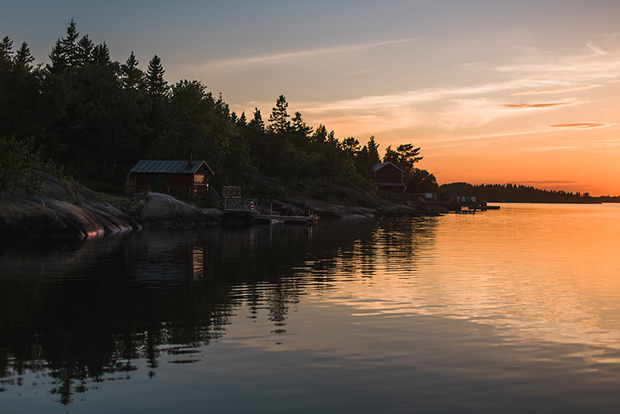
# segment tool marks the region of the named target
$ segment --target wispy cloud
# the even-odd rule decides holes
[[[572,146],[537,146],[535,147],[522,148],[521,150],[523,151],[530,152],[551,152],[565,150],[573,150],[577,149],[576,147]]]
[[[415,38],[401,39],[363,44],[341,46],[310,49],[300,51],[249,56],[218,60],[213,62],[208,62],[193,68],[194,70],[207,71],[222,69],[230,70],[247,68],[260,65],[276,63],[280,64],[287,61],[301,60],[308,58],[314,58],[321,55],[339,54],[359,51],[386,46],[410,42]]]
[[[556,124],[549,125],[549,127],[554,128],[559,128],[580,129],[606,128],[616,125],[614,124],[608,124],[592,122],[577,122],[579,123]]]
[[[600,88],[606,84],[620,79],[620,52],[607,52],[591,44],[579,50],[547,51],[532,49],[518,59],[518,63],[493,67],[479,64],[480,70],[491,70],[487,75],[496,80],[499,73],[505,81],[418,89],[380,95],[367,95],[352,99],[316,102],[300,102],[295,104],[310,124],[324,124],[341,135],[358,135],[411,133],[414,129],[431,133],[435,138],[445,132],[458,132],[461,137],[475,136],[475,129],[503,119],[528,116],[578,105],[594,104],[594,101],[574,97],[569,99],[538,102],[511,103],[505,99],[509,96],[520,96],[567,93],[575,94],[589,89]],[[413,39],[405,39],[395,41],[337,48],[320,49],[296,53],[236,60],[237,63],[304,56],[316,53],[337,53],[341,51],[407,42]],[[597,122],[557,123],[552,125],[540,119],[532,120],[530,129],[537,129],[541,133],[549,133],[551,129],[571,128],[578,129],[604,128],[611,125]],[[270,102],[245,108],[249,110],[257,106],[270,107]],[[497,135],[498,139],[506,135],[500,131]]]
[[[595,143],[594,146],[597,148],[615,148],[620,147],[620,139],[608,139],[600,142]]]
[[[582,85],[570,87],[541,89],[525,91],[512,94],[512,96],[529,95],[550,94],[554,94],[572,92],[583,90],[598,88],[604,86],[601,84],[592,84],[590,85]]]
[[[535,49],[529,49],[527,55],[522,58],[520,63],[497,66],[496,70],[501,73],[509,74],[513,76],[528,77],[535,79],[541,79],[554,80],[558,86],[566,85],[570,87],[584,83],[589,84],[593,81],[616,79],[620,70],[620,60],[616,53],[613,54],[591,43],[586,45],[586,49],[567,53],[567,51],[550,51]]]
[[[508,104],[502,105],[506,108],[514,108],[523,109],[521,108],[530,109],[538,109],[551,108],[561,106],[571,105],[574,103],[564,102],[560,102],[556,103],[552,103],[530,104]]]

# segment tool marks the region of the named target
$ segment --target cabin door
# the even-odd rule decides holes
[[[154,180],[153,187],[154,185],[154,190],[158,192],[163,192],[163,177],[161,174],[158,174],[154,175]]]

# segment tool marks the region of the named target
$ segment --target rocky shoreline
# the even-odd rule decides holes
[[[198,228],[213,225],[221,225],[224,221],[224,213],[217,208],[207,208],[201,209],[167,195],[152,192],[137,194],[124,211],[102,201],[95,192],[79,184],[46,175],[41,189],[32,195],[22,190],[0,196],[0,239],[9,240],[17,238],[82,239],[139,230],[145,227],[162,227],[174,229]],[[386,200],[373,198],[374,207],[367,207],[291,198],[287,198],[286,202],[273,199],[265,201],[275,206],[287,208],[300,214],[310,209],[322,219],[333,219],[396,216],[435,216],[447,211],[447,205],[440,203],[416,202],[391,202]]]
[[[20,190],[0,195],[0,239],[7,240],[18,238],[79,239],[126,232],[140,229],[141,225],[129,215],[107,203],[102,202],[98,196],[91,190],[79,184],[70,182],[45,174],[41,189],[33,194]]]

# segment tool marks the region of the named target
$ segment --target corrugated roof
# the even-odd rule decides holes
[[[139,160],[129,172],[132,173],[154,173],[177,174],[192,174],[196,172],[200,166],[204,163],[209,171],[213,174],[212,170],[210,168],[206,163],[207,162],[201,160],[189,162],[188,160],[180,161],[182,160]]]

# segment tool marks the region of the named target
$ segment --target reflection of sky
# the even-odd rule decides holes
[[[317,292],[313,297],[322,304],[337,303],[353,307],[363,325],[365,316],[382,315],[387,318],[426,315],[463,319],[474,323],[494,326],[509,341],[525,342],[537,340],[618,348],[620,343],[620,271],[615,242],[619,230],[620,208],[614,205],[556,206],[504,205],[501,210],[474,215],[451,215],[440,218],[430,237],[424,233],[417,237],[414,228],[409,253],[398,255],[383,246],[390,238],[383,229],[376,232],[377,251],[376,264],[370,278],[363,278],[364,256],[354,251],[348,261],[358,262],[353,277],[338,277],[331,290]],[[334,272],[346,275],[354,265],[342,261]]]
[[[207,407],[216,412],[348,412],[354,408],[358,412],[502,412],[509,406],[516,412],[591,411],[616,412],[618,400],[619,324],[619,264],[613,261],[620,209],[616,206],[504,205],[500,211],[422,219],[326,221],[313,228],[277,225],[237,230],[211,229],[206,233],[152,231],[90,245],[67,254],[51,252],[42,263],[53,263],[53,257],[65,258],[66,269],[50,269],[49,277],[39,271],[23,287],[35,286],[47,301],[36,295],[29,306],[49,306],[50,322],[57,323],[63,335],[40,335],[41,356],[24,372],[3,379],[0,403],[4,409],[20,408],[27,412],[101,412],[171,411],[192,412]],[[61,386],[63,375],[70,376],[74,358],[88,361],[93,343],[103,347],[96,355],[115,368],[96,378],[73,381],[73,403],[69,407],[58,404],[59,395],[47,393]],[[103,303],[113,302],[109,309],[86,305],[92,300],[72,296],[73,286],[87,286],[88,279],[104,291]],[[82,275],[80,281],[64,280],[47,295],[42,280],[50,281],[58,271],[61,276]],[[81,348],[84,327],[105,333]],[[68,348],[62,357],[45,359],[60,343]],[[148,341],[154,342],[155,361],[145,358]],[[102,316],[127,306],[127,313],[118,312],[112,320]],[[135,354],[124,353],[122,344],[135,346]],[[119,274],[106,273],[105,268],[116,263]],[[8,250],[1,263],[17,258]],[[55,321],[68,315],[81,321]],[[162,279],[158,279],[156,262],[161,262]],[[106,248],[122,254],[107,256]]]

